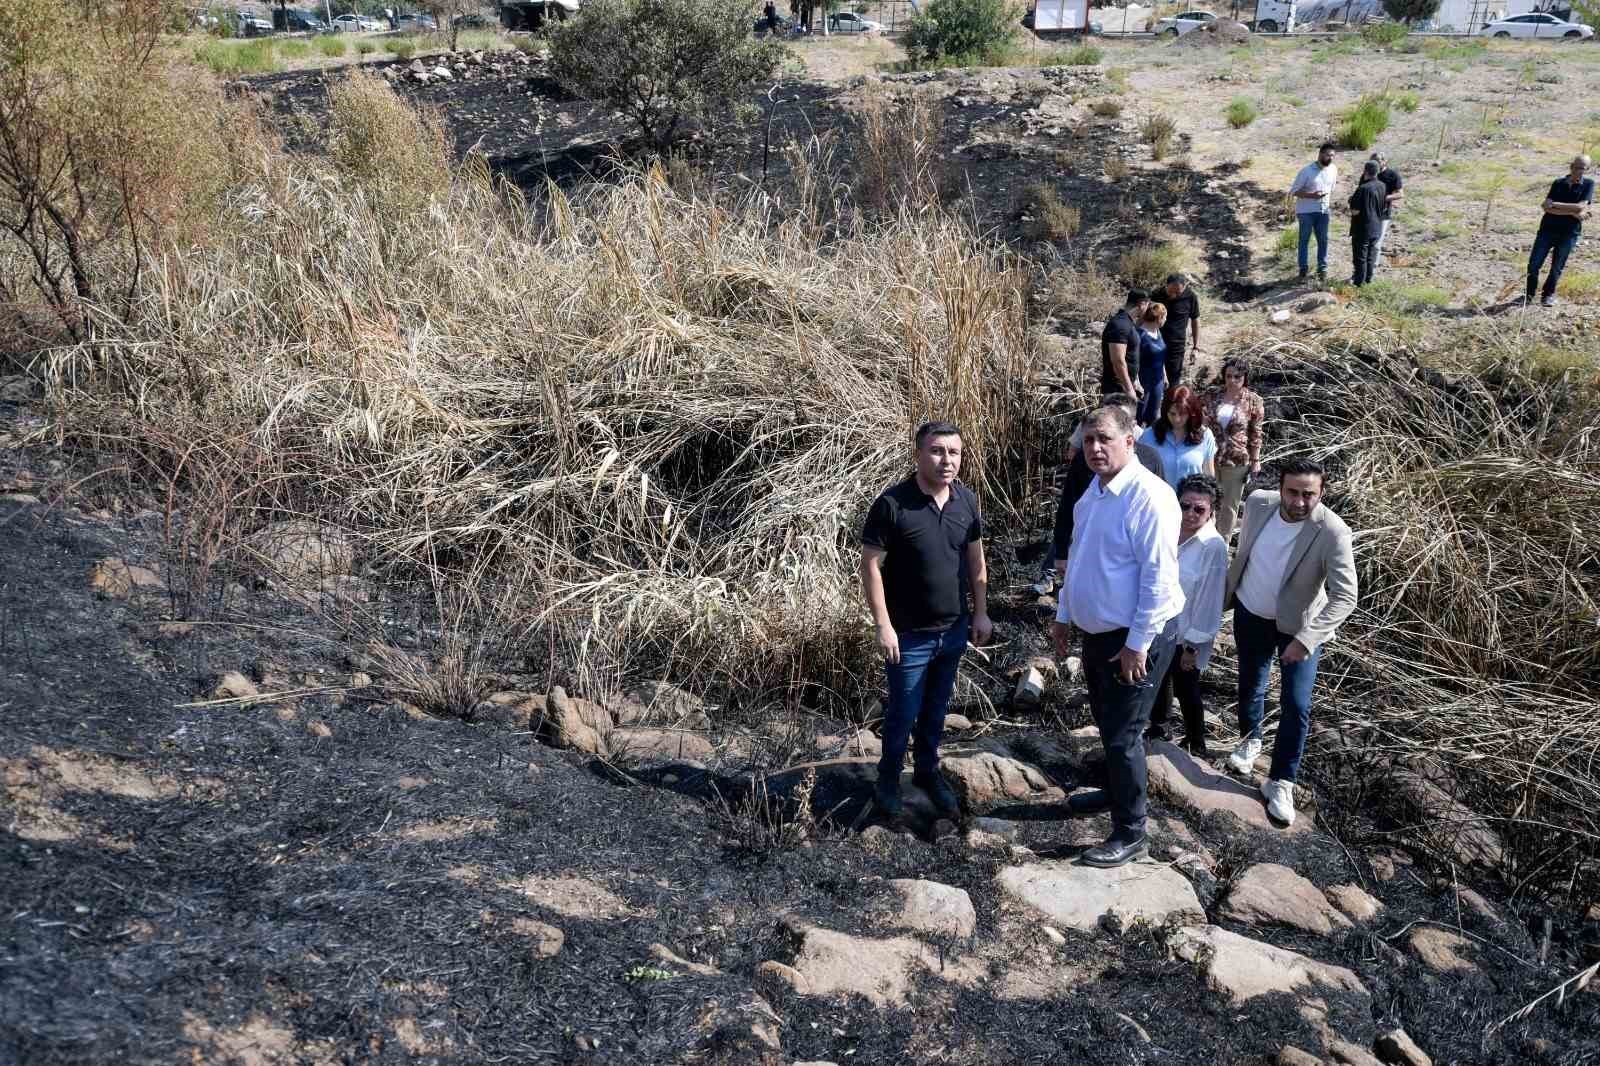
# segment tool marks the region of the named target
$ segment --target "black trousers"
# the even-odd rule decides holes
[[[1358,234],[1352,234],[1352,256],[1354,267],[1352,282],[1356,287],[1370,283],[1373,279],[1378,253],[1378,242],[1375,236],[1370,239]]]
[[[1143,837],[1147,815],[1147,772],[1144,736],[1161,677],[1165,674],[1177,645],[1175,621],[1152,643],[1146,654],[1147,675],[1143,681],[1131,685],[1123,682],[1115,658],[1127,642],[1128,630],[1124,628],[1098,634],[1085,634],[1083,646],[1084,675],[1092,713],[1102,741],[1106,761],[1113,834],[1118,840],[1135,840]]]
[[[1169,667],[1159,686],[1152,709],[1150,723],[1151,729],[1164,731],[1170,718],[1172,701],[1175,693],[1182,712],[1185,729],[1185,745],[1191,748],[1204,743],[1206,730],[1199,671],[1183,669],[1181,650],[1174,653]]]
[[[1169,393],[1181,384],[1186,352],[1187,336],[1180,336],[1176,339],[1166,338],[1167,348],[1165,356],[1166,389]]]

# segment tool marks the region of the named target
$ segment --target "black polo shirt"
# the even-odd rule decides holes
[[[1573,204],[1592,203],[1594,196],[1594,179],[1586,177],[1574,185],[1568,174],[1552,183],[1547,198],[1555,202]],[[1573,236],[1581,233],[1582,221],[1574,216],[1564,216],[1546,213],[1542,217],[1540,232],[1559,237]]]
[[[1403,189],[1403,179],[1392,167],[1381,169],[1377,176],[1386,188],[1386,199],[1382,208],[1381,219],[1387,220],[1392,217],[1392,203],[1388,202],[1387,197]]]
[[[1123,385],[1116,377],[1111,367],[1110,344],[1127,344],[1125,359],[1130,382],[1137,382],[1139,378],[1140,339],[1138,331],[1129,311],[1125,307],[1120,309],[1107,321],[1102,334],[1102,372],[1101,391],[1102,395],[1124,391]]]
[[[1376,176],[1356,187],[1348,202],[1351,213],[1351,234],[1353,238],[1370,241],[1378,240],[1382,217],[1382,207],[1387,188]]]
[[[943,508],[938,508],[912,476],[888,489],[876,499],[867,516],[862,536],[862,546],[886,552],[882,570],[886,604],[892,625],[899,631],[906,632],[946,629],[966,614],[970,579],[966,558],[966,546],[982,538],[982,525],[976,495],[958,482],[954,484]]]
[[[1151,301],[1167,307],[1167,317],[1161,329],[1161,335],[1171,349],[1174,344],[1181,348],[1186,346],[1191,322],[1201,316],[1197,297],[1192,287],[1187,287],[1178,297],[1170,297],[1164,285],[1158,287],[1151,296]]]

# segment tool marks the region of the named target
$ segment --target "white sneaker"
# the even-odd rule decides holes
[[[1265,779],[1259,788],[1267,801],[1268,814],[1277,821],[1289,825],[1293,824],[1296,814],[1293,796],[1295,786],[1292,782],[1269,779]]]
[[[1042,576],[1031,588],[1037,595],[1044,596],[1049,595],[1055,591],[1055,586],[1053,576]]]
[[[1253,774],[1255,762],[1261,753],[1263,745],[1261,738],[1247,738],[1240,742],[1228,758],[1229,765],[1241,776],[1249,777]]]

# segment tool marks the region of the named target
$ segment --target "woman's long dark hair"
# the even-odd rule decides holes
[[[1184,444],[1195,445],[1202,443],[1205,428],[1204,407],[1199,393],[1186,385],[1181,385],[1167,393],[1163,401],[1160,416],[1154,425],[1157,442],[1165,444],[1173,428],[1168,414],[1176,403],[1181,405],[1188,418]]]

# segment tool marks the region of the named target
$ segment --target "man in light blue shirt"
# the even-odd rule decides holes
[[[1109,840],[1083,853],[1084,863],[1104,867],[1120,866],[1148,854],[1145,838],[1147,780],[1144,736],[1159,682],[1167,670],[1178,639],[1176,621],[1184,605],[1176,547],[1182,518],[1175,495],[1163,479],[1142,467],[1135,454],[1136,423],[1125,409],[1105,405],[1091,413],[1084,422],[1083,454],[1095,478],[1074,507],[1071,550],[1052,635],[1059,653],[1066,655],[1071,625],[1083,631],[1083,666],[1091,707],[1107,759],[1108,790],[1075,795],[1069,805],[1078,814],[1110,807],[1113,827]]]

